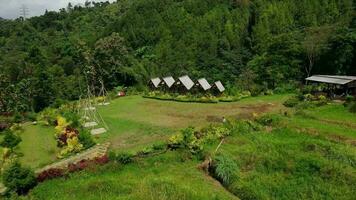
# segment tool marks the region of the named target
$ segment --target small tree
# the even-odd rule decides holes
[[[327,43],[329,38],[331,34],[332,28],[328,27],[329,26],[326,26],[322,27],[310,28],[306,30],[305,40],[303,42],[303,46],[307,55],[309,63],[305,66],[305,70],[308,77],[310,77],[312,71],[315,63],[319,57],[323,50],[327,49]]]
[[[2,142],[0,144],[2,147],[8,148],[12,150],[23,140],[18,136],[16,135],[12,132],[8,130],[7,130],[4,137]]]
[[[11,191],[13,191],[21,195],[25,194],[37,184],[36,178],[34,172],[31,170],[27,168],[23,168],[18,162],[13,163],[9,168],[4,171],[3,176],[3,182],[6,187]]]

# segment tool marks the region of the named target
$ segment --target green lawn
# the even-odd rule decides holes
[[[105,106],[99,107],[99,111],[107,124],[109,128],[108,132],[95,138],[100,143],[107,142],[111,142],[111,148],[115,151],[130,151],[135,152],[160,141],[164,141],[171,135],[179,130],[188,126],[194,126],[201,127],[213,122],[221,121],[223,116],[227,117],[240,118],[250,117],[253,113],[276,112],[283,108],[281,103],[291,95],[273,95],[247,98],[238,102],[230,103],[209,104],[193,103],[186,103],[146,99],[140,96],[130,96],[113,100],[109,106]],[[37,168],[55,161],[58,150],[54,137],[55,132],[54,127],[50,127],[39,124],[38,125],[24,124],[23,127],[24,131],[21,133],[22,141],[18,150],[24,156],[19,160],[24,164],[33,168]]]
[[[36,168],[43,166],[56,160],[56,156],[58,149],[56,145],[56,141],[54,137],[55,131],[53,127],[46,126],[38,124],[39,125],[34,125],[27,123],[23,125],[24,132],[20,131],[19,134],[23,140],[19,145],[18,149],[15,150],[20,153],[24,155],[20,158],[20,162],[29,167]]]
[[[227,191],[216,181],[203,173],[196,168],[196,162],[189,160],[185,160],[179,152],[170,152],[165,154],[145,159],[138,160],[133,164],[123,166],[112,164],[94,170],[90,170],[77,173],[70,175],[71,178],[51,180],[41,184],[32,192],[28,198],[42,200],[79,199],[94,200],[99,199],[122,200],[200,200],[204,199],[229,200],[238,199]]]
[[[218,153],[229,156],[236,162],[238,178],[224,187],[201,171],[197,167],[201,162],[180,151],[175,151],[152,157],[137,160],[136,162],[125,166],[113,164],[73,174],[69,178],[52,180],[41,184],[34,189],[28,197],[34,199],[172,199],[280,199],[353,199],[356,195],[356,150],[355,145],[344,140],[332,140],[329,134],[354,140],[356,136],[353,126],[355,115],[350,113],[340,104],[333,104],[325,106],[306,110],[306,116],[299,115],[285,116],[280,115],[281,123],[270,129],[242,134],[237,131],[225,140]],[[110,109],[119,105],[125,105],[123,110],[155,116],[162,115],[167,118],[170,108],[156,110],[145,106],[153,104],[155,108],[169,105],[173,102],[164,102],[141,99],[137,96],[116,100],[110,107],[106,107],[101,111],[108,120],[109,127],[117,118],[122,124],[119,130],[110,132],[103,140],[112,138],[116,135],[120,136],[131,130],[133,134],[137,133],[148,138],[158,133],[163,135],[178,128],[172,125],[161,125],[152,118],[141,116],[136,120],[132,119],[134,113],[110,112]],[[254,112],[258,104],[273,104],[271,112],[279,113],[282,108],[273,97],[260,97],[228,105],[215,105],[222,109],[226,106],[236,106],[236,112],[241,112],[245,105],[253,107],[249,112]],[[198,116],[206,110],[201,107],[207,107],[211,110],[218,109],[214,106],[194,104]],[[188,123],[193,125],[202,126],[210,122],[192,118]],[[214,151],[219,142],[205,147],[209,151]],[[177,109],[176,113],[183,115],[192,111]],[[230,110],[225,116],[242,116]],[[190,105],[172,103],[173,107],[185,107]],[[132,148],[143,143],[132,140]]]
[[[231,103],[208,104],[192,103],[186,103],[146,99],[139,96],[133,96],[117,99],[111,102],[110,106],[104,107],[100,107],[100,112],[105,121],[110,128],[109,132],[104,135],[98,137],[98,142],[103,142],[110,141],[112,144],[112,148],[119,150],[135,150],[156,142],[165,140],[173,133],[188,126],[201,127],[213,122],[221,121],[223,117],[242,118],[248,117],[255,113],[276,112],[282,109],[282,103],[290,95],[276,95],[270,96],[253,97],[241,100],[242,101]]]

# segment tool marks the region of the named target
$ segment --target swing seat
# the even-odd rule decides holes
[[[86,124],[85,122],[83,126],[86,128],[94,127],[98,125],[98,123],[96,122],[86,122]]]
[[[106,103],[100,103],[97,105],[102,106],[106,106],[111,104],[108,102],[104,102]]]
[[[104,133],[108,131],[104,128],[97,128],[99,129],[95,129],[91,130],[91,134],[94,135],[99,135]]]
[[[83,109],[86,111],[91,110],[96,110],[96,108],[94,107],[88,107]]]

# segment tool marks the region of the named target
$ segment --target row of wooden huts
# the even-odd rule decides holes
[[[151,79],[149,83],[149,87],[153,90],[161,90],[166,91],[183,92],[181,93],[188,92],[206,92],[210,91],[218,93],[223,93],[225,90],[225,88],[221,82],[222,81],[217,81],[212,84],[211,84],[204,78],[198,79],[198,80],[194,82],[187,74],[176,79],[171,76],[160,78],[159,77]]]

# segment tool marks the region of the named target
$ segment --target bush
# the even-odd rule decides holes
[[[51,108],[47,108],[43,110],[40,114],[40,120],[42,120],[46,122],[47,122],[48,125],[57,125],[57,116],[59,115],[59,111],[57,109]]]
[[[14,191],[20,195],[25,194],[37,184],[36,178],[34,172],[27,168],[23,168],[20,164],[16,162],[3,172],[3,182],[6,187],[11,191]]]
[[[284,106],[292,108],[293,107],[297,106],[299,103],[300,102],[298,98],[294,96],[295,97],[292,97],[287,100],[283,103]]]
[[[213,168],[213,176],[226,186],[227,186],[233,182],[237,177],[238,167],[234,160],[231,158],[225,155],[217,155],[213,161],[212,170]]]
[[[37,114],[33,112],[27,112],[26,114],[25,112],[24,118],[29,121],[36,121],[37,119]]]
[[[1,141],[0,145],[3,147],[11,149],[11,150],[17,146],[22,140],[19,136],[15,135],[12,131],[7,130],[4,137],[2,143]]]
[[[117,154],[116,157],[116,161],[119,163],[124,164],[128,164],[133,162],[133,155],[128,153],[120,152],[122,153]]]
[[[297,83],[293,82],[288,83],[279,85],[274,89],[274,93],[279,94],[284,94],[291,93],[295,92],[298,86],[297,87]]]
[[[158,151],[165,150],[167,145],[166,144],[162,142],[163,143],[156,143],[152,145],[152,149],[156,151]]]
[[[280,116],[279,115],[271,114],[267,114],[265,115],[264,115],[256,119],[257,122],[262,125],[265,126],[277,125],[281,120]]]
[[[66,100],[60,99],[56,99],[51,105],[52,108],[56,108],[56,109],[61,107],[63,105],[69,102]]]
[[[44,171],[37,175],[37,180],[38,182],[42,182],[46,180],[53,179],[55,178],[64,176],[65,173],[64,170],[55,168],[51,169],[49,169]]]
[[[78,136],[79,141],[83,146],[86,150],[87,149],[95,145],[96,144],[93,139],[91,134],[86,130],[82,129],[84,130],[81,130]]]
[[[79,128],[80,126],[80,118],[77,114],[70,111],[66,111],[62,113],[63,118],[64,117],[71,127],[75,128]]]
[[[16,112],[13,117],[13,119],[12,119],[14,123],[20,123],[24,121],[24,119],[23,115],[17,112]]]

